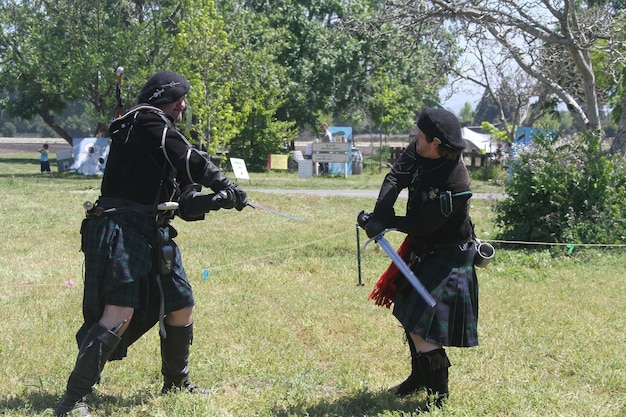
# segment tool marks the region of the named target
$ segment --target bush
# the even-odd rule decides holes
[[[611,155],[601,150],[599,137],[594,134],[585,134],[576,139],[562,140],[548,135],[536,137],[533,144],[518,151],[518,159],[512,163],[512,173],[505,188],[509,198],[495,203],[496,216],[495,221],[500,228],[499,237],[503,239],[565,243],[593,243],[616,244],[626,242],[626,206],[623,201],[626,190],[626,158],[622,155]]]
[[[504,183],[508,174],[506,170],[499,164],[491,163],[486,166],[478,168],[478,169],[470,171],[471,177],[473,180],[486,181],[492,181],[497,184]]]
[[[15,137],[17,132],[17,129],[15,125],[11,122],[7,122],[5,123],[4,123],[1,130],[2,134],[2,136],[7,137]]]

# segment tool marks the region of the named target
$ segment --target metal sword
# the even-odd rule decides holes
[[[280,216],[294,221],[305,222],[306,222],[306,220],[298,218],[285,214],[279,212],[274,210],[255,203],[249,202],[248,200],[247,205],[249,206],[256,209],[260,209]]]
[[[436,301],[415,275],[406,263],[396,251],[388,240],[384,237],[385,233],[396,230],[394,229],[387,229],[365,242],[364,249],[371,241],[375,241],[381,247],[407,279],[411,285],[415,288],[418,293],[431,308],[436,306]]]

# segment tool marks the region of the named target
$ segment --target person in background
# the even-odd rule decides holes
[[[50,167],[49,158],[49,146],[46,142],[38,151],[40,154],[40,169],[42,177],[46,175],[46,174],[50,176],[52,179],[52,175]]]
[[[175,214],[188,221],[204,219],[205,213],[211,210],[236,208],[241,211],[247,204],[247,194],[234,184],[207,158],[206,154],[195,149],[174,124],[182,121],[190,85],[184,77],[172,71],[159,71],[149,79],[138,94],[139,104],[112,123],[110,128],[111,146],[98,200],[84,206],[87,210],[81,229],[82,240],[81,249],[85,257],[84,270],[83,323],[76,336],[79,349],[74,367],[68,379],[65,393],[56,410],[56,416],[64,416],[71,412],[89,413],[85,398],[99,380],[105,362],[125,358],[129,346],[158,322],[160,335],[161,369],[164,382],[161,390],[163,394],[178,391],[205,394],[210,392],[191,383],[189,379],[189,356],[194,326],[193,316],[194,300],[192,289],[182,264],[180,250],[173,240],[177,233],[170,223]],[[202,186],[212,189],[212,194],[201,193]]]
[[[324,123],[325,124],[322,124],[323,133],[321,138],[321,142],[324,143],[328,143],[333,141],[333,138],[331,133],[328,129],[328,125]],[[330,170],[330,164],[326,162],[322,162],[321,165],[322,170],[322,174],[329,174]]]
[[[423,300],[417,291],[392,264],[383,274],[369,297],[378,305],[393,306],[393,314],[404,328],[410,349],[412,370],[408,379],[391,389],[397,396],[404,397],[425,389],[437,407],[449,396],[448,382],[450,362],[443,346],[470,347],[478,345],[477,323],[478,317],[478,282],[473,262],[475,251],[473,225],[470,218],[470,179],[461,154],[466,144],[461,135],[460,125],[455,115],[445,110],[425,108],[418,119],[418,130],[414,141],[409,144],[383,181],[374,210],[371,214],[361,212],[356,220],[370,238],[376,236],[388,228],[394,228],[408,235],[398,251],[436,301],[434,308]],[[409,194],[405,216],[396,216],[394,206],[400,191],[406,188]]]

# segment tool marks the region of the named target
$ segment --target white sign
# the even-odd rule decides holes
[[[349,152],[350,148],[350,143],[344,142],[317,142],[312,144],[312,148],[313,152]]]
[[[315,162],[322,162],[327,163],[325,162],[336,163],[344,163],[349,162],[349,155],[346,153],[337,153],[333,154],[329,153],[314,153],[312,156],[312,160]]]
[[[246,165],[244,160],[239,158],[230,158],[231,168],[232,166],[233,172],[234,174],[237,179],[245,179],[250,180]]]

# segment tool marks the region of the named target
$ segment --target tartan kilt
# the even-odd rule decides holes
[[[470,347],[478,345],[477,323],[478,319],[478,283],[473,261],[475,253],[475,244],[471,243],[437,248],[428,254],[412,268],[419,280],[435,299],[437,303],[434,308],[429,307],[408,281],[402,275],[397,280],[397,292],[394,303],[393,313],[406,330],[419,336],[428,341],[445,346]]]
[[[129,307],[139,310],[148,310],[151,303],[160,303],[157,297],[149,297],[149,288],[154,280],[153,267],[154,252],[153,247],[157,230],[154,217],[131,212],[122,212],[84,219],[81,230],[82,238],[82,248],[85,258],[85,279],[83,303],[83,311],[86,322],[99,321],[105,304]],[[182,264],[181,252],[172,239],[171,244],[175,252],[172,273],[161,277],[163,289],[166,314],[184,308],[194,305],[192,290]]]

